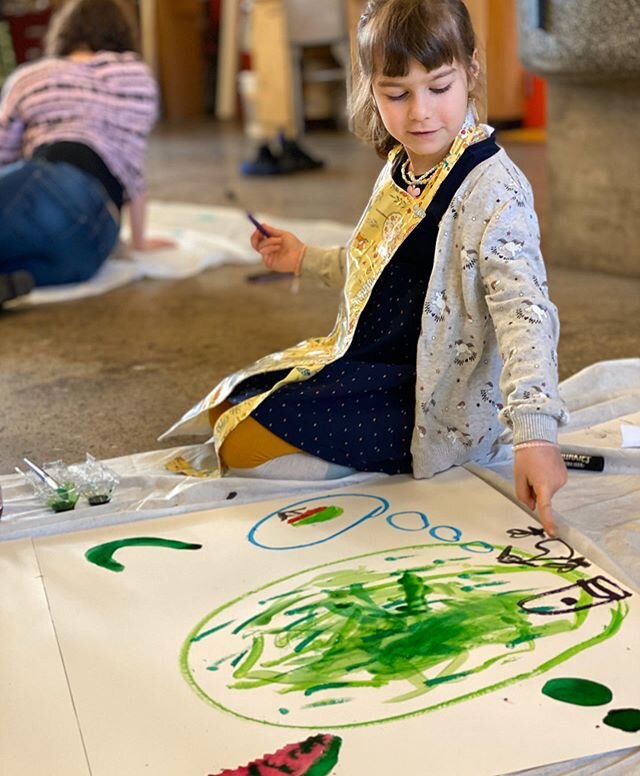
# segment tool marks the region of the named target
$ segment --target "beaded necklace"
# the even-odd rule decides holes
[[[432,177],[442,162],[441,162],[417,177],[410,168],[410,160],[407,156],[407,158],[400,168],[401,177],[407,185],[407,192],[412,196],[417,198],[421,192],[420,186],[424,186],[428,180]]]

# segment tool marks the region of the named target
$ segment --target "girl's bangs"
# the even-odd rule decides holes
[[[376,24],[369,24],[360,43],[361,63],[365,72],[378,74],[390,77],[402,77],[408,74],[410,60],[416,60],[429,71],[433,70],[456,61],[465,65],[472,52],[468,56],[455,25],[446,15],[436,19],[425,19],[422,14],[410,13],[399,19],[379,18]]]

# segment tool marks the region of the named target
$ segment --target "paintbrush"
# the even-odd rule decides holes
[[[49,487],[54,490],[56,490],[62,487],[60,483],[45,470],[26,457],[22,459],[36,475]]]
[[[248,218],[260,232],[265,237],[271,237],[269,233],[255,217],[245,204],[232,189],[225,189],[225,198],[230,202],[244,210]],[[293,277],[290,288],[291,293],[297,294],[299,291],[299,280],[298,276],[291,273],[278,273],[274,271],[267,271],[269,272],[260,273],[249,276],[250,282],[261,282],[264,280],[271,280],[275,275],[279,275],[281,279]]]
[[[270,237],[271,235],[267,231],[246,206],[232,189],[225,189],[225,196],[227,200],[244,210],[248,218],[252,223],[264,237]]]

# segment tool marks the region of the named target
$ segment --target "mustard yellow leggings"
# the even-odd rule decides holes
[[[219,452],[221,461],[225,467],[244,469],[256,467],[270,460],[282,456],[302,452],[300,450],[279,437],[263,426],[255,419],[249,416],[238,424],[229,434],[224,441]],[[226,401],[221,404],[209,410],[209,421],[212,428],[219,417],[233,405]]]

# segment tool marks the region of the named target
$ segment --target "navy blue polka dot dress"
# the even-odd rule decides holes
[[[414,422],[417,341],[420,333],[423,304],[432,267],[439,221],[464,178],[478,164],[500,150],[492,137],[468,147],[439,188],[423,219],[406,238],[381,274],[360,317],[351,345],[343,356],[307,380],[283,386],[259,405],[251,414],[261,424],[299,449],[329,461],[364,471],[379,471],[391,474],[411,472],[410,446]],[[235,403],[267,390],[288,372],[287,370],[249,377],[237,387],[229,399]],[[393,171],[394,183],[404,188],[399,167],[407,157],[400,153]]]

